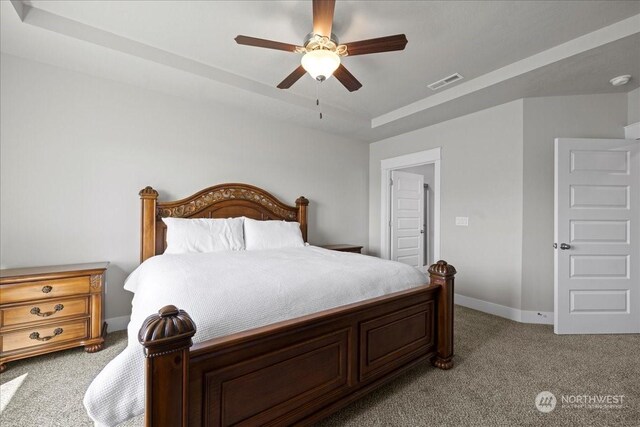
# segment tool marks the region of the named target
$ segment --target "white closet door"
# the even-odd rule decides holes
[[[398,171],[392,171],[391,208],[391,259],[419,268],[423,268],[424,252],[423,226],[424,220],[424,179],[422,175]]]

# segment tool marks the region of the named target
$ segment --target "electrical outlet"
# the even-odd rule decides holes
[[[456,216],[455,221],[456,226],[468,226],[468,222],[469,218],[467,217],[457,217]]]

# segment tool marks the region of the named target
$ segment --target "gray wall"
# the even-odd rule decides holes
[[[554,275],[553,271],[554,185],[554,138],[559,137],[590,138],[624,138],[624,129],[627,112],[627,100],[625,94],[593,95],[533,98],[524,99],[524,188],[522,274],[522,310],[553,311],[553,297]]]
[[[430,265],[434,262],[433,257],[434,242],[433,238],[434,222],[434,203],[435,167],[432,163],[418,166],[398,169],[400,171],[422,175],[424,179],[424,184],[428,184],[428,198],[425,198],[425,206],[429,208],[423,211],[428,214],[428,224],[426,224],[428,233],[425,233],[425,239],[429,238],[424,247],[428,249],[425,253],[424,265]]]
[[[242,113],[220,105],[204,104],[80,74],[6,55],[1,55],[0,214],[0,263],[3,268],[107,260],[112,262],[108,273],[106,315],[110,318],[129,314],[131,294],[122,289],[124,279],[139,263],[139,189],[152,184],[164,200],[185,197],[207,186],[225,182],[243,182],[260,186],[291,205],[300,194],[310,198],[310,241],[317,244],[346,242],[366,245],[368,235],[367,166],[368,144]]]
[[[441,179],[441,257],[455,265],[459,272],[456,281],[457,293],[467,296],[516,308],[520,307],[522,231],[522,141],[523,101],[519,100],[371,144],[369,168],[369,249],[376,254],[380,254],[380,212],[381,160],[442,146]],[[455,216],[469,216],[469,227],[455,226]]]
[[[636,88],[635,90],[631,91],[627,94],[627,103],[628,107],[627,116],[627,124],[632,124],[640,122],[640,88]]]

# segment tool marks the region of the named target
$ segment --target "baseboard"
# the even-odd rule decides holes
[[[130,316],[122,316],[106,319],[104,320],[108,325],[108,332],[113,332],[127,329],[128,324],[130,320]]]
[[[517,309],[458,294],[455,294],[454,299],[455,303],[462,306],[522,323],[547,324],[553,324],[553,312],[543,312],[529,311]]]
[[[469,308],[512,320],[516,321],[520,321],[521,317],[520,310],[505,306],[457,294],[454,294],[454,302],[459,305]]]
[[[521,310],[521,318],[520,322],[523,323],[539,324],[554,325],[554,312],[545,312],[529,311]]]

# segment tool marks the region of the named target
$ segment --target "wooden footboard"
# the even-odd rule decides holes
[[[442,260],[430,267],[430,284],[299,318],[199,343],[192,347],[191,339],[197,328],[187,313],[172,306],[163,307],[158,313],[147,318],[138,336],[146,354],[146,396],[145,425],[150,426],[184,426],[271,425],[311,424],[353,401],[423,360],[431,360],[437,368],[448,369],[453,366],[453,301],[455,269]]]

